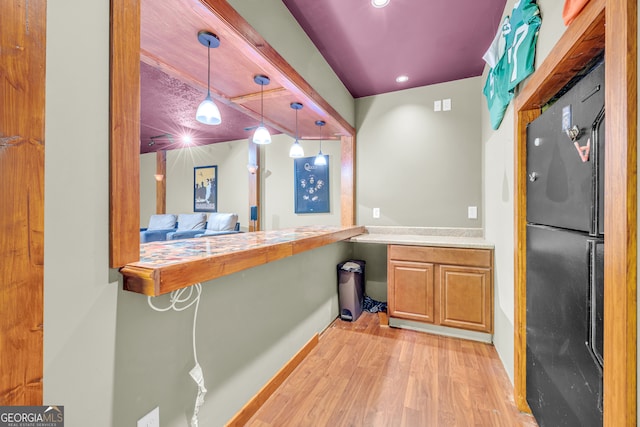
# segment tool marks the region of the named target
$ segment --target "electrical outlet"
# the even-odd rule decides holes
[[[160,427],[159,418],[159,407],[155,408],[137,421],[137,427]]]
[[[380,218],[380,208],[373,208],[373,218]]]
[[[468,209],[468,219],[477,219],[477,207],[475,206],[469,206]]]

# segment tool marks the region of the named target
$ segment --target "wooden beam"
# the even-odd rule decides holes
[[[256,167],[255,172],[248,171],[249,175],[249,221],[248,228],[250,232],[261,230],[261,181],[260,177],[262,176],[261,166],[260,146],[250,141],[248,143],[249,147],[248,164]],[[257,221],[251,221],[251,207],[254,206],[257,210]]]
[[[111,0],[111,55],[110,72],[111,76],[110,135],[110,188],[109,192],[110,208],[110,225],[109,229],[110,251],[110,267],[116,268],[139,259],[139,248],[140,186],[139,182],[140,170],[139,158],[140,120],[140,0]]]
[[[245,103],[251,101],[256,101],[261,99],[261,93],[260,91],[248,94],[241,96],[237,96],[229,99],[231,102],[240,104]],[[286,94],[286,89],[282,87],[278,87],[280,88],[265,90],[264,93],[264,98],[265,100],[273,98],[277,98],[281,97],[285,92]]]
[[[0,192],[2,199],[0,206],[0,349],[0,406],[42,405],[43,392],[44,218],[45,105],[46,2],[29,2],[24,0],[0,1],[0,15],[3,19],[0,34],[0,51],[2,55],[0,70]]]
[[[225,0],[199,0],[207,8],[227,27],[232,30],[234,36],[238,41],[242,41],[247,55],[256,57],[266,61],[278,71],[281,75],[286,76],[284,87],[291,91],[304,97],[303,105],[307,108],[313,108],[325,112],[338,123],[344,133],[348,135],[355,135],[355,129],[324,99],[312,87],[252,26]]]
[[[606,124],[605,189],[605,261],[604,332],[604,426],[636,426],[637,386],[636,382],[637,356],[637,171],[637,2],[633,0],[607,0],[606,14],[605,87]]]
[[[156,171],[155,175],[156,185],[156,214],[165,214],[166,212],[166,150],[160,150],[156,152]]]
[[[605,48],[604,32],[605,16],[604,12],[606,0],[591,0],[579,15],[574,20],[536,71],[527,81],[515,100],[515,111],[528,110],[539,108],[545,104],[598,54]]]
[[[355,136],[341,138],[341,226],[356,225],[356,213],[355,192],[356,188],[355,175],[356,140]]]
[[[291,135],[295,132],[281,123],[276,122],[266,117],[263,118],[260,113],[252,110],[244,105],[247,102],[255,99],[255,94],[251,94],[239,97],[230,98],[225,94],[218,91],[215,87],[211,87],[209,90],[213,99],[220,102],[249,117],[253,118],[257,121],[263,120],[266,125],[283,133]],[[151,66],[160,70],[167,75],[183,82],[194,88],[199,89],[203,92],[207,92],[207,87],[194,77],[170,64],[168,64],[145,50],[141,50],[141,61]],[[279,88],[265,91],[265,99],[285,94],[286,88]],[[260,99],[260,94],[258,91],[256,99]]]

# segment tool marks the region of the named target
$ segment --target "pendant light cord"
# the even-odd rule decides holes
[[[263,97],[264,83],[261,83],[261,126],[264,126],[264,122],[263,120],[264,116]]]
[[[208,79],[208,83],[207,87],[208,91],[208,97],[210,97],[210,58],[211,46],[211,42],[210,40],[207,42],[208,44],[207,48],[208,52],[208,73],[207,75]]]

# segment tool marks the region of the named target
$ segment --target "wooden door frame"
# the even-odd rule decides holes
[[[514,186],[515,246],[515,399],[520,410],[529,411],[526,399],[526,125],[540,114],[540,108],[600,51],[605,50],[606,161],[605,168],[605,238],[604,426],[636,426],[637,389],[636,391],[637,337],[637,253],[637,162],[636,157],[637,133],[637,3],[631,0],[592,0],[565,32],[547,58],[530,79],[515,101],[515,182]]]

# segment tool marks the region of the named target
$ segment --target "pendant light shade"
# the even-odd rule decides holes
[[[218,108],[211,98],[210,89],[210,50],[213,48],[217,48],[220,44],[219,38],[214,34],[208,31],[203,30],[198,33],[198,39],[200,43],[207,47],[208,55],[207,92],[207,96],[200,104],[196,113],[196,120],[204,124],[213,125],[217,125],[221,123],[221,116]]]
[[[304,151],[298,140],[296,138],[296,140],[292,146],[291,146],[289,154],[289,157],[294,158],[299,158],[304,157]]]
[[[265,126],[263,121],[264,115],[263,98],[263,94],[264,86],[270,83],[270,80],[267,76],[261,75],[254,76],[254,81],[261,86],[261,121],[259,126],[256,130],[253,137],[253,141],[255,144],[259,144],[263,145],[271,143],[271,138],[270,134]]]
[[[253,137],[252,141],[256,144],[263,144],[261,145],[270,144],[271,142],[271,137],[269,132],[265,126],[261,125],[256,129],[256,130],[253,136]]]
[[[196,116],[196,120],[204,124],[213,125],[217,125],[221,123],[221,117],[219,109],[213,101],[209,94],[208,94],[206,98],[201,102],[197,110]]]
[[[296,129],[295,140],[290,149],[289,157],[293,158],[297,158],[304,157],[304,151],[298,140],[298,110],[303,109],[303,104],[296,102],[290,103],[290,107],[296,111],[296,121],[295,119]]]
[[[315,157],[314,161],[314,165],[319,166],[326,166],[327,162],[327,161],[325,157],[322,153],[320,153]]]
[[[320,145],[319,152],[316,156],[314,160],[314,165],[319,166],[323,166],[327,164],[327,161],[325,156],[322,152],[322,128],[326,123],[325,121],[319,120],[315,122],[315,124],[320,127]]]

